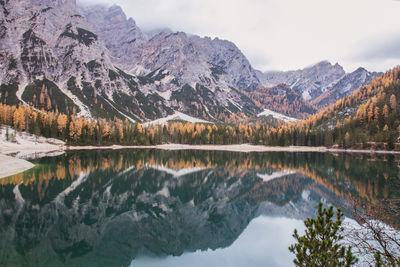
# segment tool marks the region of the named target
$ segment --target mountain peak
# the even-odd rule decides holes
[[[311,66],[311,67],[318,66],[332,66],[332,63],[330,61],[326,60],[321,60],[323,61],[320,61],[317,63]]]
[[[356,72],[368,72],[366,69],[362,67],[358,67],[355,71]]]
[[[108,8],[108,18],[110,23],[121,22],[123,22],[127,20],[126,14],[125,14],[120,6],[116,5],[112,5],[112,6]]]

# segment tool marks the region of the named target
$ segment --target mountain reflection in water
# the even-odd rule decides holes
[[[199,255],[200,259],[216,260],[238,259],[238,247],[246,237],[257,239],[253,225],[261,220],[282,220],[288,222],[289,235],[283,231],[284,225],[270,231],[271,238],[286,240],[280,249],[284,258],[288,257],[287,245],[294,227],[299,227],[299,221],[314,215],[317,204],[321,199],[341,207],[349,198],[373,204],[382,199],[398,198],[399,171],[397,158],[393,156],[375,158],[365,155],[337,155],[317,153],[244,153],[192,151],[122,150],[118,151],[92,151],[70,152],[61,156],[36,160],[36,167],[23,173],[0,180],[0,265],[11,266],[124,266],[148,263],[172,264]],[[390,223],[400,220],[396,214],[383,214],[381,219]],[[271,255],[278,255],[270,248],[265,248],[265,258],[275,259]],[[257,258],[249,259],[243,254],[240,259],[258,263]],[[277,258],[273,265],[281,265]]]

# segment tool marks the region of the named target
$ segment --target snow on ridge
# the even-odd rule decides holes
[[[266,116],[271,116],[276,119],[282,120],[287,123],[293,122],[297,122],[298,120],[298,119],[290,117],[287,116],[282,114],[268,109],[264,109],[264,111],[258,114],[257,117]]]
[[[175,113],[169,116],[155,120],[148,122],[143,124],[143,126],[148,127],[154,125],[163,125],[168,123],[168,121],[174,120],[178,120],[195,123],[211,123],[211,122],[193,117],[177,111],[175,111]]]
[[[110,101],[104,98],[105,101],[120,114],[126,118],[133,123],[136,123],[136,121],[127,115],[122,112],[116,108],[115,107]]]

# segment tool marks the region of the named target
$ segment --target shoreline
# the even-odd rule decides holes
[[[25,159],[27,155],[34,155],[34,158],[38,158],[46,156],[59,155],[65,153],[66,151],[91,150],[111,150],[134,149],[151,149],[175,151],[180,150],[216,151],[235,152],[241,153],[270,152],[287,152],[291,153],[298,152],[338,153],[378,154],[385,154],[400,155],[400,151],[372,150],[350,149],[342,149],[322,147],[294,146],[278,147],[280,146],[268,146],[244,144],[234,145],[197,145],[175,144],[169,144],[145,146],[124,146],[120,145],[102,146],[71,146],[48,144],[47,145],[43,144],[34,146],[25,146],[22,144],[14,144],[13,146],[0,148],[0,179],[6,177],[20,173],[34,167],[35,165]]]
[[[133,149],[142,149],[175,150],[190,150],[213,151],[242,152],[242,153],[261,152],[313,152],[328,153],[326,152],[335,153],[352,153],[375,154],[400,154],[400,151],[380,150],[345,149],[321,147],[299,146],[273,146],[253,145],[247,144],[225,145],[198,145],[176,144],[164,144],[160,145],[140,146],[124,146],[120,145],[102,146],[65,146],[64,151],[87,150],[110,150]]]
[[[65,143],[63,141],[55,139],[37,136],[24,132],[17,132],[11,127],[7,127],[3,125],[0,129],[0,179],[23,172],[36,166],[27,160],[28,159],[40,158],[46,156],[53,156],[65,153],[64,148]],[[6,133],[9,133],[10,138],[6,137]]]

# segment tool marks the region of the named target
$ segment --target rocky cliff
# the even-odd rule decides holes
[[[1,1],[2,9],[0,20],[1,38],[0,48],[1,88],[1,101],[10,104],[21,102],[32,104],[35,108],[70,113],[76,112],[79,116],[112,118],[117,117],[134,121],[144,121],[167,116],[176,110],[194,116],[214,121],[226,120],[232,117],[246,118],[260,111],[251,100],[242,94],[238,86],[248,87],[257,82],[254,72],[246,59],[232,43],[226,41],[203,39],[193,36],[189,37],[183,33],[168,34],[163,32],[150,39],[140,31],[132,19],[128,19],[119,7],[100,8],[77,8],[74,1],[48,1],[26,0],[24,1]],[[216,47],[224,47],[208,55],[209,49],[203,48],[203,43]],[[241,72],[237,77],[232,74],[242,68],[247,69],[249,73]]]

